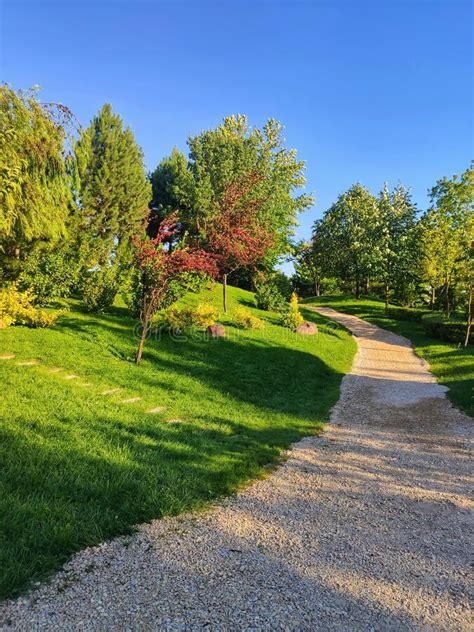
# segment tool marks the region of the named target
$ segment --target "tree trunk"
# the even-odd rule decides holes
[[[359,299],[360,297],[360,281],[358,277],[357,276],[356,283],[356,288],[355,295],[356,299]]]
[[[321,293],[320,287],[320,283],[317,281],[315,281],[315,293],[316,297],[319,297]]]
[[[385,309],[384,307],[385,314],[388,314],[389,296],[389,286],[387,282],[385,285],[384,295],[385,297]]]
[[[138,364],[141,360],[143,352],[144,344],[147,336],[148,330],[148,326],[143,325],[142,332],[140,339],[138,348],[135,355],[135,363]]]
[[[446,283],[445,288],[445,312],[447,317],[449,318],[450,314],[450,309],[449,290],[449,283]]]
[[[436,288],[433,286],[431,286],[430,308],[432,310],[434,310],[434,308],[436,297]]]
[[[225,314],[227,314],[227,310],[228,306],[227,301],[227,274],[223,274],[223,309]]]
[[[364,280],[364,294],[367,295],[369,294],[370,286],[370,281],[368,277]]]
[[[464,343],[464,347],[468,347],[470,335],[472,324],[473,315],[472,312],[472,305],[473,285],[471,280],[469,286],[468,301],[468,305],[467,324],[466,335]]]

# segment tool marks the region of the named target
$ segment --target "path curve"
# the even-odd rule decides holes
[[[416,357],[408,340],[352,317],[322,307],[318,311],[351,329],[360,345],[351,373],[344,378],[340,399],[321,438],[309,437],[294,446],[286,463],[265,480],[260,481],[206,513],[159,520],[140,527],[138,534],[80,552],[50,584],[29,595],[0,607],[2,630],[313,630],[469,630],[468,589],[470,580],[467,562],[472,549],[468,535],[473,523],[469,495],[469,454],[467,448],[472,420],[452,407],[422,360]]]

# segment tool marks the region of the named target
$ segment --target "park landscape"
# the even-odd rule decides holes
[[[109,102],[83,122],[67,104],[44,101],[39,87],[21,88],[0,84],[0,489],[0,630],[166,630],[469,629],[470,457],[474,411],[474,172],[472,162],[457,173],[436,173],[426,184],[427,208],[418,208],[408,183],[381,183],[376,191],[357,181],[337,195],[302,239],[298,234],[299,217],[311,212],[316,198],[305,189],[307,164],[285,139],[283,123],[271,117],[260,127],[243,114],[230,115],[201,132],[176,140],[177,146],[149,171],[131,126]]]

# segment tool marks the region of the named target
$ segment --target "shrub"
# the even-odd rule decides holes
[[[467,323],[460,319],[452,318],[448,319],[442,314],[439,313],[435,314],[426,314],[422,319],[422,325],[424,330],[428,336],[442,340],[457,343],[463,343],[465,339],[466,333]],[[474,331],[471,331],[469,341],[471,344],[474,340]]]
[[[31,290],[22,292],[18,290],[17,284],[14,284],[0,289],[0,328],[5,328],[11,325],[25,325],[31,327],[48,327],[54,324],[61,312],[48,312],[35,308],[33,303],[35,298]]]
[[[98,270],[88,272],[83,284],[82,293],[83,300],[88,310],[95,313],[100,313],[105,311],[111,307],[114,301],[120,286],[120,277],[119,272],[114,266],[105,266]]]
[[[257,308],[268,311],[277,311],[283,309],[285,304],[289,297],[291,292],[290,285],[290,281],[282,274],[275,273],[269,276],[260,278],[256,283],[255,299]]]
[[[237,307],[234,315],[235,323],[240,327],[244,329],[249,329],[258,330],[263,329],[265,325],[264,321],[259,318],[255,316],[248,310],[242,307]]]
[[[286,311],[282,317],[282,325],[292,330],[296,330],[298,326],[302,324],[304,320],[299,310],[297,294],[293,292],[291,296],[290,302],[288,307]]]
[[[424,315],[429,314],[429,311],[425,309],[404,307],[393,306],[389,307],[386,315],[396,320],[409,321],[417,322],[421,322]]]
[[[73,287],[77,284],[79,276],[79,264],[73,257],[71,252],[63,248],[52,252],[36,251],[29,256],[19,280],[21,289],[28,289],[32,291],[38,304],[43,305],[52,299],[62,298],[70,295]]]
[[[211,325],[215,324],[219,316],[218,311],[215,307],[209,305],[201,304],[194,308],[185,306],[183,307],[172,307],[161,313],[158,323],[161,327],[177,333],[194,328],[206,328]]]

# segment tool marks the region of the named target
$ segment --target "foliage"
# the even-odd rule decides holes
[[[445,311],[448,317],[452,308],[451,291],[459,280],[464,279],[463,286],[466,291],[469,285],[469,276],[464,273],[474,268],[473,248],[474,234],[474,211],[473,207],[474,191],[474,171],[471,165],[460,177],[454,176],[450,179],[444,178],[438,181],[431,191],[430,196],[432,205],[424,215],[420,223],[423,271],[434,292],[441,288],[444,296]]]
[[[112,306],[120,287],[120,271],[118,266],[106,265],[96,270],[88,271],[83,282],[82,291],[82,298],[87,308],[90,312],[99,313],[106,311]]]
[[[310,243],[303,241],[298,243],[295,250],[294,261],[294,267],[295,271],[293,279],[294,286],[298,287],[310,286],[312,290],[312,295],[319,296],[321,293],[324,274],[324,252],[321,240],[313,239]],[[320,222],[316,222],[315,230],[317,233],[317,227]]]
[[[286,301],[291,297],[291,289],[289,286],[289,282],[286,276],[276,272],[271,274],[263,274],[257,277],[255,284],[256,288],[255,295],[256,304],[258,308],[267,311],[279,311],[284,309]]]
[[[138,371],[128,360],[137,345],[133,335],[134,321],[120,305],[105,315],[87,314],[71,299],[71,310],[54,328],[35,331],[13,327],[1,332],[3,352],[15,353],[18,360],[39,358],[41,367],[20,368],[13,362],[1,362],[2,394],[0,401],[0,457],[3,487],[0,499],[1,524],[5,537],[0,538],[0,597],[8,597],[53,574],[78,550],[131,532],[136,524],[205,507],[268,471],[268,463],[277,464],[285,449],[304,436],[318,433],[338,398],[341,378],[349,370],[356,345],[347,331],[327,328],[323,317],[313,315],[320,329],[317,345],[311,345],[268,321],[263,345],[260,331],[244,330],[233,340],[230,336],[216,345],[199,336],[184,343],[168,335],[151,345]],[[222,289],[218,286],[214,290],[185,296],[181,302],[191,306],[203,303],[219,307]],[[229,287],[229,317],[223,323],[231,323],[236,305],[253,301],[252,293]],[[142,397],[135,404],[119,404],[126,397]],[[68,382],[60,376],[71,372],[80,378]],[[64,374],[49,373],[48,367],[64,367]],[[163,413],[147,414],[148,409],[163,405]],[[100,393],[116,387],[120,392],[106,396]],[[183,419],[182,424],[168,424],[168,419]]]
[[[297,159],[295,149],[285,149],[282,124],[270,118],[262,129],[251,128],[245,116],[238,115],[225,118],[220,126],[188,139],[189,159],[186,169],[182,157],[176,151],[158,167],[152,176],[155,206],[164,210],[180,208],[179,220],[192,236],[206,235],[209,225],[215,222],[219,207],[229,185],[242,182],[252,173],[257,173],[260,179],[254,193],[254,198],[262,200],[258,213],[258,223],[267,227],[272,236],[272,248],[263,255],[269,267],[274,263],[277,257],[290,251],[290,238],[293,232],[298,214],[313,203],[313,197],[297,192],[305,185],[304,162]]]
[[[194,328],[205,328],[215,324],[219,316],[218,310],[212,305],[200,304],[195,307],[187,306],[173,306],[164,311],[159,318],[159,324],[168,330],[179,333]]]
[[[140,362],[146,337],[149,332],[151,321],[156,312],[169,306],[178,299],[183,287],[183,275],[197,272],[213,277],[218,275],[217,258],[200,249],[187,247],[179,243],[172,249],[166,247],[166,243],[177,233],[177,214],[172,214],[160,224],[155,239],[144,239],[136,238],[134,242],[136,266],[140,272],[140,288],[141,300],[140,318],[142,326],[142,332],[136,355],[136,363]]]
[[[429,311],[425,309],[417,308],[413,308],[394,306],[390,306],[386,311],[387,316],[394,319],[399,320],[412,321],[417,322],[421,322],[424,315],[429,313]]]
[[[287,310],[283,315],[281,319],[282,325],[294,331],[296,330],[298,326],[302,324],[304,320],[299,309],[298,298],[294,291],[291,296],[289,304]]]
[[[113,113],[110,105],[106,103],[88,128],[81,130],[80,136],[74,145],[74,155],[70,162],[70,169],[73,180],[76,206],[74,220],[78,239],[89,248],[89,266],[110,264],[112,257],[117,262],[128,262],[130,258],[130,239],[141,230],[148,212],[148,204],[151,197],[151,187],[146,177],[142,151],[136,143],[131,128],[125,128],[121,117]]]
[[[188,210],[192,208],[194,180],[191,172],[188,168],[188,162],[183,153],[175,147],[170,156],[163,159],[151,175],[150,179],[152,190],[152,198],[150,204],[151,213],[147,230],[150,237],[155,238],[161,222],[165,217],[178,210]]]
[[[18,288],[18,284],[16,283],[6,286],[0,288],[0,330],[12,325],[24,325],[29,327],[38,328],[48,327],[54,324],[61,312],[47,312],[43,310],[35,308],[34,303],[35,298],[32,292],[29,290],[21,292]]]
[[[70,113],[63,105],[43,105],[38,101],[35,90],[16,92],[7,85],[0,85],[0,251],[4,267],[10,267],[9,259],[20,259],[28,251],[32,243],[38,240],[54,242],[66,235],[66,221],[70,199],[70,189],[64,161],[66,132],[62,123],[70,119]]]
[[[222,198],[215,201],[215,215],[206,232],[206,249],[218,257],[219,266],[223,280],[223,302],[224,312],[227,313],[226,291],[228,274],[238,269],[250,268],[258,262],[272,246],[273,237],[267,228],[260,223],[258,217],[263,201],[253,196],[257,184],[261,181],[261,177],[256,173],[246,175],[246,179],[226,185]]]
[[[342,194],[326,213],[322,221],[315,224],[313,238],[314,246],[319,257],[323,259],[327,276],[335,276],[350,280],[355,286],[356,297],[359,297],[364,283],[379,271],[380,261],[380,245],[378,241],[379,225],[377,200],[368,190],[357,183],[346,192]]]
[[[72,249],[67,245],[50,251],[44,251],[38,248],[33,251],[26,261],[25,266],[19,278],[20,286],[25,289],[30,289],[34,295],[37,304],[44,305],[55,299],[70,296],[71,292],[78,284],[80,275],[80,264],[77,258],[77,253],[73,253]]]
[[[265,324],[263,320],[254,315],[247,309],[240,306],[235,309],[234,315],[234,319],[236,324],[243,329],[248,329],[259,330],[264,328]]]
[[[425,314],[421,320],[425,332],[430,336],[444,341],[448,341],[458,343],[464,343],[466,335],[466,329],[467,323],[462,319],[450,317],[451,318],[447,318],[442,314]],[[471,331],[468,341],[468,344],[474,341],[474,332]]]
[[[384,298],[387,309],[388,306],[390,290],[395,290],[397,298],[404,304],[412,304],[416,299],[417,290],[418,246],[418,232],[416,226],[416,206],[412,201],[409,191],[400,183],[391,193],[386,184],[378,199],[378,233],[376,237],[380,253],[379,269],[377,271],[377,277],[384,283]]]

